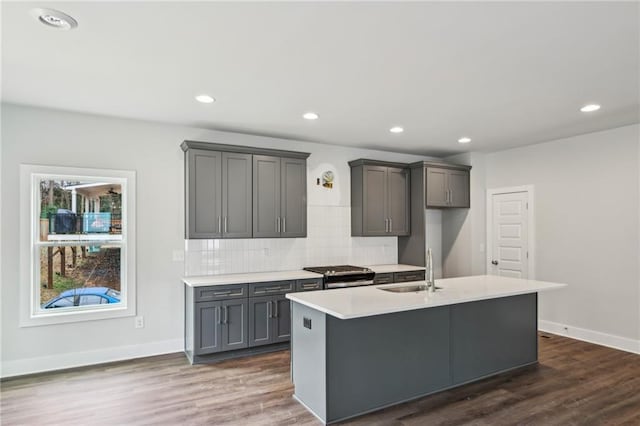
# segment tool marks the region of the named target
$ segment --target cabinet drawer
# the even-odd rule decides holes
[[[246,284],[238,284],[234,285],[198,287],[195,290],[195,301],[199,302],[228,299],[239,298],[246,298],[248,295],[248,289]]]
[[[394,281],[393,273],[376,273],[374,277],[374,284],[384,284],[393,283]]]
[[[323,282],[322,278],[316,278],[314,279],[297,280],[296,285],[296,291],[323,290]]]
[[[294,292],[295,285],[296,281],[291,280],[289,281],[266,282],[262,283],[253,283],[249,284],[249,294],[251,297],[275,294],[282,294],[287,293]]]
[[[398,272],[394,273],[394,282],[398,283],[403,282],[416,281],[420,281],[425,279],[425,270],[418,270],[416,271]]]

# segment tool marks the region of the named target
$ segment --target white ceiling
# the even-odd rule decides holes
[[[639,3],[589,2],[521,3],[490,2],[452,3],[279,3],[19,2],[2,4],[2,100],[8,102],[337,144],[441,156],[466,150],[493,151],[638,122],[640,112],[640,56]],[[55,8],[74,16],[80,24],[75,31],[61,31],[45,27],[27,13],[33,7]],[[602,110],[588,115],[577,110],[590,101],[602,104]],[[212,94],[218,101],[207,106],[192,99],[201,93]],[[302,112],[315,111],[321,116],[315,123],[301,119]],[[387,131],[393,124],[405,127],[404,134],[392,134]],[[471,136],[473,143],[463,146],[456,142],[460,136]]]

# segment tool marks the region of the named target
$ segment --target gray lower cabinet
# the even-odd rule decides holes
[[[416,281],[421,281],[425,279],[425,270],[416,270],[414,271],[409,271],[382,273],[376,273],[374,277],[374,285],[383,284],[398,283]]]
[[[231,299],[211,302],[197,302],[195,308],[194,355],[204,355],[229,350],[244,348],[248,347],[248,303],[246,299]]]
[[[221,350],[233,350],[248,347],[248,301],[244,299],[230,299],[222,301],[221,309],[222,308],[221,332],[222,341]]]
[[[392,275],[394,275],[394,281],[392,282],[399,283],[403,282],[420,281],[425,280],[425,270],[417,270],[415,271],[410,271],[396,272]]]
[[[376,273],[374,277],[374,285],[383,284],[387,284],[394,283],[394,274],[392,273]]]
[[[352,236],[397,236],[408,235],[410,231],[410,172],[403,164],[362,159],[349,162],[351,169],[351,178]]]
[[[469,189],[470,183],[470,174],[468,168],[464,169],[458,169],[438,167],[426,167],[426,208],[470,208],[470,193]]]
[[[290,340],[291,329],[290,320],[290,301],[283,295],[270,296],[254,297],[249,299],[249,329],[250,333],[249,338],[249,346],[258,346],[281,342],[285,342]]]
[[[221,331],[221,301],[213,302],[201,302],[195,304],[194,339],[194,355],[200,355],[210,354],[220,351],[222,346]]]
[[[185,351],[192,363],[206,362],[273,350],[285,347],[291,336],[291,317],[290,302],[284,294],[299,291],[321,290],[323,285],[322,278],[306,278],[308,279],[197,287],[185,286]]]
[[[268,238],[285,237],[305,237],[307,228],[306,191],[306,160],[271,156],[256,156],[252,157],[254,165],[253,192],[253,217],[254,237]]]

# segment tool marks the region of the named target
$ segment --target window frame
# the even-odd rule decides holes
[[[88,321],[132,316],[136,316],[136,239],[135,234],[136,202],[136,175],[134,171],[57,166],[21,164],[20,169],[20,301],[20,326],[24,327]],[[121,282],[120,303],[89,305],[57,309],[42,309],[40,301],[40,280],[39,249],[56,243],[44,244],[39,241],[40,195],[40,183],[41,179],[54,180],[108,181],[120,184],[122,188],[122,221],[121,240],[115,243],[120,249],[120,276]],[[88,245],[86,240],[69,240],[57,244],[66,246],[79,245]],[[115,238],[111,241],[94,241],[99,245],[114,244]]]

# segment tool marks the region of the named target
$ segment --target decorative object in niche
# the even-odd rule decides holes
[[[332,171],[324,171],[322,175],[322,186],[326,188],[332,189],[333,188],[334,174]]]

